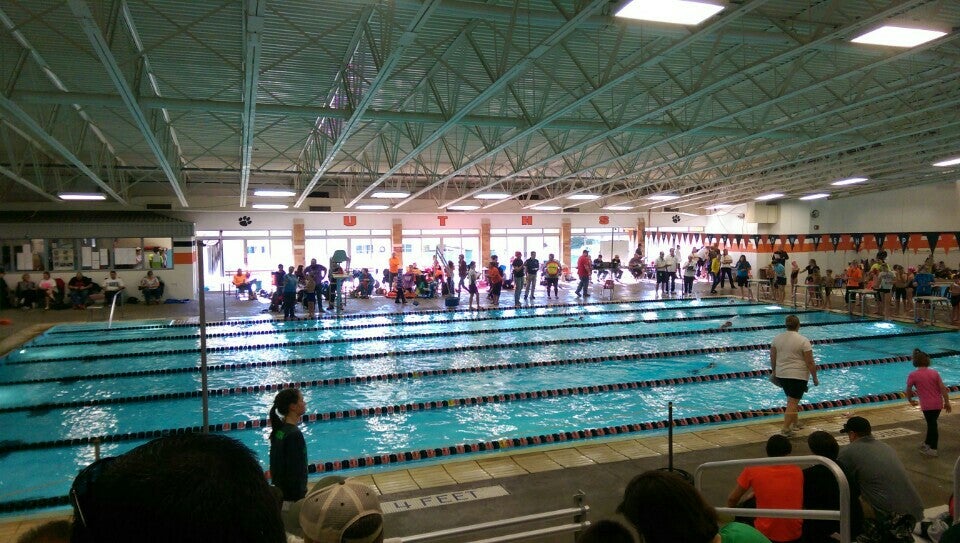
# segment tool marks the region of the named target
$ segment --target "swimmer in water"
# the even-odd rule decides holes
[[[732,322],[728,320],[721,324],[719,328],[720,329],[722,330],[730,328],[734,325]]]

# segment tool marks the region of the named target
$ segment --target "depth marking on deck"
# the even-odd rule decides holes
[[[415,497],[380,503],[384,514],[414,510],[492,498],[510,495],[501,485],[497,485],[431,495]]]
[[[914,430],[902,427],[898,427],[896,428],[892,428],[873,431],[872,436],[876,439],[886,439],[902,437],[919,434],[919,432]],[[837,441],[839,445],[845,445],[849,444],[849,437],[846,435],[837,436]]]

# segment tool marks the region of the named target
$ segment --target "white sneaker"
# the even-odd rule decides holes
[[[938,451],[929,447],[925,443],[924,446],[920,451],[922,455],[930,457],[938,457]]]
[[[780,429],[779,434],[785,437],[789,438],[794,436],[795,435],[795,431],[791,428],[792,429]]]
[[[804,424],[798,421],[798,422],[793,423],[791,426],[791,430],[796,431],[801,430],[805,428]]]

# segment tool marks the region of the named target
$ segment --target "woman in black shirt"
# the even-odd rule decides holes
[[[295,501],[305,497],[307,484],[307,454],[305,440],[297,425],[306,410],[306,405],[301,392],[293,387],[279,392],[276,396],[269,415],[272,428],[270,436],[270,469],[272,484],[282,491],[284,501]]]

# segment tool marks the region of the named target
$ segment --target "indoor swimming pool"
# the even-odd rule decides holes
[[[664,431],[669,400],[674,403],[674,416],[682,426],[717,424],[772,415],[783,406],[782,393],[767,381],[769,340],[783,329],[784,316],[795,312],[802,322],[801,332],[812,341],[822,383],[803,398],[805,409],[829,409],[857,404],[899,400],[915,346],[928,351],[948,386],[960,385],[960,335],[956,331],[717,298],[697,300],[664,300],[491,310],[367,315],[315,321],[235,321],[211,323],[207,329],[210,428],[241,440],[257,453],[265,467],[268,456],[267,413],[278,388],[301,386],[309,409],[302,425],[312,471],[356,474],[464,454],[487,454],[614,435]],[[102,455],[119,454],[163,433],[200,430],[201,411],[198,326],[167,321],[129,321],[107,328],[105,323],[57,326],[0,361],[0,471],[0,513],[63,504],[75,472],[94,459],[94,442],[99,440]],[[720,325],[729,320],[734,327],[721,330]]]

